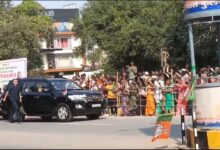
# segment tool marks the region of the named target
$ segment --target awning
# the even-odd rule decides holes
[[[61,73],[61,72],[65,73],[78,72],[83,71],[83,68],[66,68],[62,69],[49,69],[44,71],[49,74],[56,73]]]

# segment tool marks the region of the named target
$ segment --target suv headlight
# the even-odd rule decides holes
[[[78,100],[85,100],[87,96],[85,94],[83,95],[68,95],[68,98],[73,101]]]

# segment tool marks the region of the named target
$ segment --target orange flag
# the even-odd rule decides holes
[[[171,122],[173,114],[162,114],[164,115],[159,115],[157,119],[155,130],[155,131],[152,141],[153,142],[157,139],[168,139],[170,135],[171,127]]]

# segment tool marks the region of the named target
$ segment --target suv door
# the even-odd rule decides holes
[[[42,114],[47,115],[52,114],[53,110],[52,107],[53,109],[53,98],[50,85],[49,84],[47,81],[38,81],[37,84],[37,96],[35,98],[36,105],[35,107],[36,111],[38,114]]]
[[[22,101],[24,109],[28,115],[32,115],[36,114],[35,111],[35,99],[34,95],[35,96],[37,91],[36,86],[36,82],[34,81],[25,81],[23,86],[22,93],[22,97],[23,95]]]

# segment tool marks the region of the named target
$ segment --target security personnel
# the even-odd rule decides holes
[[[20,88],[18,84],[18,79],[14,79],[13,81],[13,85],[9,86],[7,90],[6,94],[4,98],[4,100],[5,102],[8,95],[9,97],[9,99],[13,107],[13,110],[11,114],[10,115],[9,120],[12,124],[15,121],[19,123],[21,122],[21,117],[19,107],[19,102],[21,103],[22,101],[21,96],[21,92]]]

